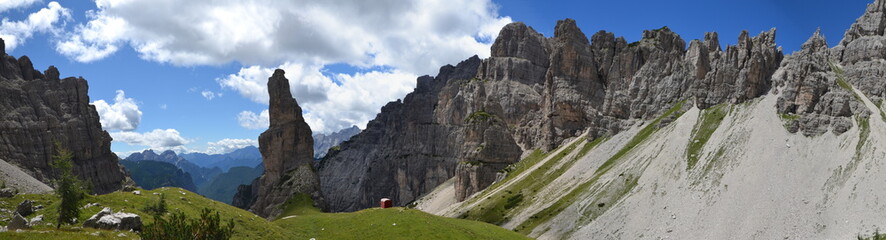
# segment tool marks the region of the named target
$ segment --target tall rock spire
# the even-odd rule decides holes
[[[310,195],[317,207],[325,208],[325,203],[320,191],[319,179],[312,165],[313,157],[313,141],[311,129],[304,120],[301,108],[291,94],[288,81],[283,70],[277,69],[268,81],[268,88],[270,99],[269,113],[270,117],[270,128],[260,135],[259,143],[265,169],[264,175],[251,187],[258,188],[255,202],[251,205],[250,210],[263,217],[272,218],[282,213],[281,204],[293,197],[300,194]]]

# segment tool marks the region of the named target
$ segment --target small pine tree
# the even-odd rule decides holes
[[[164,195],[160,195],[158,201],[153,204],[150,204],[146,206],[142,209],[144,211],[156,217],[154,218],[160,217],[169,211],[168,210]]]
[[[63,224],[73,224],[76,218],[79,217],[80,211],[79,205],[81,200],[86,197],[82,182],[72,173],[73,163],[72,164],[73,152],[62,146],[60,142],[55,142],[56,153],[53,157],[53,161],[51,165],[57,173],[58,178],[56,182],[57,187],[55,193],[61,201],[58,209],[57,230]]]
[[[173,212],[168,218],[164,218],[157,215],[154,216],[154,222],[145,226],[143,230],[138,235],[143,239],[150,240],[221,240],[230,239],[234,232],[234,222],[231,218],[226,226],[221,224],[219,213],[206,208],[201,211],[200,219],[188,219],[183,212],[179,211]]]

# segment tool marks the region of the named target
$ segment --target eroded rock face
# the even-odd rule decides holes
[[[117,161],[117,157],[110,149],[111,138],[107,132],[102,130],[95,107],[89,104],[88,87],[86,80],[72,77],[60,79],[58,70],[51,66],[42,73],[34,69],[29,58],[23,56],[18,59],[0,52],[0,117],[0,158],[19,167],[33,177],[45,183],[50,183],[56,176],[49,165],[55,152],[54,141],[58,141],[74,153],[74,173],[92,184],[94,193],[108,193],[119,189],[127,176]]]
[[[435,110],[445,103],[438,103],[440,91],[445,91],[452,93],[458,92],[457,88],[463,84],[467,85],[476,74],[481,61],[475,56],[454,66],[448,65],[441,68],[439,74],[435,77],[424,76],[419,78],[416,89],[401,101],[392,102],[385,105],[375,119],[369,122],[365,130],[341,145],[341,150],[330,152],[320,164],[321,187],[332,211],[353,211],[377,205],[380,198],[390,198],[394,205],[405,205],[452,177],[459,160],[462,139],[457,126],[441,123],[450,121],[461,122],[470,112],[455,111],[436,113]],[[443,87],[451,87],[447,91]]]
[[[313,160],[313,141],[310,128],[302,116],[302,110],[290,93],[289,82],[285,77],[283,70],[277,69],[269,79],[268,84],[270,99],[269,111],[270,115],[270,128],[259,136],[259,141],[265,172],[257,181],[258,185],[253,185],[257,192],[254,203],[251,204],[250,210],[260,216],[268,218],[273,218],[282,212],[281,205],[296,194],[307,194],[311,196],[316,206],[322,209],[326,208],[324,197],[320,191],[320,184],[318,176],[312,164]]]
[[[495,181],[497,176],[503,169],[519,160],[521,150],[509,133],[503,122],[496,116],[488,115],[484,112],[475,112],[465,120],[464,139],[463,149],[461,151],[464,155],[460,157],[461,161],[456,168],[455,198],[459,201],[489,186]]]
[[[547,38],[521,23],[512,23],[503,28],[491,49],[492,57],[482,60],[471,58],[454,67],[443,67],[437,77],[418,78],[418,87],[402,101],[388,104],[364,131],[322,161],[320,171],[322,188],[333,211],[351,211],[372,206],[381,197],[393,198],[396,205],[405,205],[449,178],[455,177],[457,198],[462,199],[492,184],[502,168],[517,161],[524,152],[537,149],[547,151],[559,146],[565,141],[586,132],[593,138],[613,135],[641,121],[656,118],[680,101],[687,101],[703,108],[722,103],[741,103],[767,93],[772,86],[771,77],[782,61],[782,51],[776,47],[774,30],[752,37],[743,32],[738,44],[721,50],[716,33],[706,33],[704,41],[693,41],[687,51],[685,41],[666,27],[644,32],[642,40],[632,43],[605,31],[595,33],[590,41],[572,19],[557,22],[554,37]],[[482,113],[497,121],[484,125],[473,125],[469,119],[476,113]]]

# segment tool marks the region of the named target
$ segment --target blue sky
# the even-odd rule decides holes
[[[0,5],[0,35],[7,39],[7,52],[14,56],[28,55],[39,70],[55,64],[63,76],[82,76],[89,81],[91,100],[108,102],[107,129],[116,138],[111,149],[121,154],[151,148],[218,153],[253,144],[266,125],[266,94],[263,85],[272,68],[283,67],[293,85],[294,94],[305,109],[309,123],[316,132],[329,132],[354,125],[364,127],[384,103],[401,98],[414,87],[414,78],[420,75],[434,75],[441,65],[455,63],[474,54],[487,57],[489,45],[501,26],[511,21],[521,21],[550,37],[557,19],[573,18],[588,36],[603,29],[632,41],[639,40],[643,30],[667,26],[687,40],[702,38],[705,31],[718,31],[722,45],[735,43],[740,30],[747,30],[753,35],[773,27],[778,29],[776,41],[789,53],[793,52],[820,26],[832,47],[842,38],[843,33],[864,11],[867,0],[823,1],[819,0],[679,1],[545,1],[514,0],[390,1],[378,4],[355,0],[331,3],[313,0],[285,2],[263,0],[245,1],[214,1],[127,0],[69,1],[5,0]],[[124,100],[113,106],[119,89],[125,94]],[[18,37],[11,47],[10,36]],[[134,110],[141,111],[140,117],[132,114]]]

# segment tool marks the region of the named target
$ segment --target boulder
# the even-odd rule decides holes
[[[8,198],[13,197],[15,196],[17,192],[15,189],[11,188],[2,188],[4,189],[0,189],[0,198]]]
[[[39,215],[32,218],[29,221],[29,225],[31,226],[35,226],[43,221],[44,215]]]
[[[86,227],[98,229],[115,230],[121,230],[126,231],[131,230],[136,231],[140,231],[142,227],[142,222],[140,216],[132,213],[127,213],[121,212],[113,213],[111,209],[106,207],[97,213],[84,222],[83,226]]]
[[[17,213],[15,213],[13,217],[7,225],[7,229],[9,230],[26,229],[30,229],[31,227],[26,219],[21,215]]]
[[[27,216],[33,213],[34,211],[31,200],[25,200],[19,204],[16,209],[15,213],[19,214],[23,216]]]

